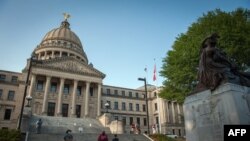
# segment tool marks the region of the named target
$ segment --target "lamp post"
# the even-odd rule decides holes
[[[107,101],[104,105],[106,109],[106,113],[108,113],[108,109],[110,105],[109,104]],[[106,119],[107,121],[106,117],[107,115],[105,113],[105,128],[106,126]]]
[[[148,134],[150,134],[149,125],[149,118],[148,105],[147,91],[147,85],[146,78],[138,78],[139,81],[144,81],[145,91],[145,95],[146,105],[147,119],[147,124],[148,132],[147,130]]]
[[[108,113],[109,103],[107,102],[105,103],[106,113]]]
[[[31,70],[32,62],[33,62],[35,57],[35,53],[33,51],[30,58],[28,69],[27,71],[27,75],[25,83],[25,87],[23,97],[21,109],[21,111],[20,115],[17,129],[20,130],[22,121],[24,106],[25,100],[27,91],[29,78]],[[29,106],[29,103],[28,104]]]
[[[26,96],[26,100],[28,101],[28,105],[27,103],[26,107],[30,107],[30,102],[32,99],[32,97],[30,96]]]

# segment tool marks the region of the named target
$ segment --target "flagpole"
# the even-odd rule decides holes
[[[160,99],[158,95],[159,94],[158,89],[158,81],[157,76],[158,78],[157,73],[157,67],[156,69],[157,65],[156,67],[155,57],[154,60],[154,73],[153,80],[156,81],[156,86],[157,96],[156,94],[157,98],[157,102],[158,110],[159,123],[158,123],[160,135],[162,133],[161,130],[161,117],[160,113],[162,113],[160,111],[161,107],[159,103],[160,101]]]
[[[148,78],[148,73],[147,66],[146,64],[144,71],[145,69],[146,77],[145,75],[146,80],[150,80]],[[147,83],[148,85],[148,82]]]

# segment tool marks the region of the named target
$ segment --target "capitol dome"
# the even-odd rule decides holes
[[[71,31],[69,22],[68,22],[66,18],[61,24],[61,26],[50,31],[45,35],[41,42],[37,47],[35,50],[35,54],[37,55],[39,60],[44,60],[67,56],[74,57],[88,64],[88,60],[83,48],[82,44],[78,36],[72,31]]]

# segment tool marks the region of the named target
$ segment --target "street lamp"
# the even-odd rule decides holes
[[[109,106],[108,100],[104,105],[106,109],[106,113],[108,113],[108,109],[110,105]],[[105,128],[106,126],[106,119],[107,121],[106,117],[107,115],[105,113]]]
[[[32,97],[30,96],[26,96],[26,100],[28,101],[28,105],[27,103],[26,107],[30,107],[30,102],[32,99]]]
[[[150,134],[149,125],[149,118],[148,105],[147,91],[147,85],[146,78],[138,78],[139,81],[144,81],[145,90],[145,94],[146,106],[147,116],[147,120],[148,132],[147,130],[148,134]]]
[[[108,113],[108,109],[110,105],[109,104],[108,102],[105,103],[106,113]]]
[[[35,59],[35,57],[36,57],[34,52],[32,52],[30,59],[28,68],[27,73],[27,75],[25,83],[25,87],[23,97],[20,116],[19,119],[19,121],[17,129],[20,130],[22,121],[24,106],[26,96],[27,90],[29,79],[30,74],[31,70],[32,63]]]

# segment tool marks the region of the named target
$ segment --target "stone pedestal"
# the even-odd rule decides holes
[[[111,114],[109,113],[104,113],[103,115],[99,117],[99,120],[104,127],[109,127],[111,116]]]
[[[112,134],[123,134],[124,132],[124,130],[122,121],[116,120],[115,120],[111,122],[110,125],[110,129]]]
[[[28,131],[29,131],[29,118],[32,116],[31,107],[24,107],[23,112],[23,116],[21,120],[22,124],[21,122],[21,132],[24,133]]]
[[[189,141],[224,141],[224,124],[250,124],[250,88],[230,83],[227,83],[220,86],[215,90],[211,92],[210,90],[199,92],[190,96],[186,97],[183,107],[185,120],[186,140]]]

